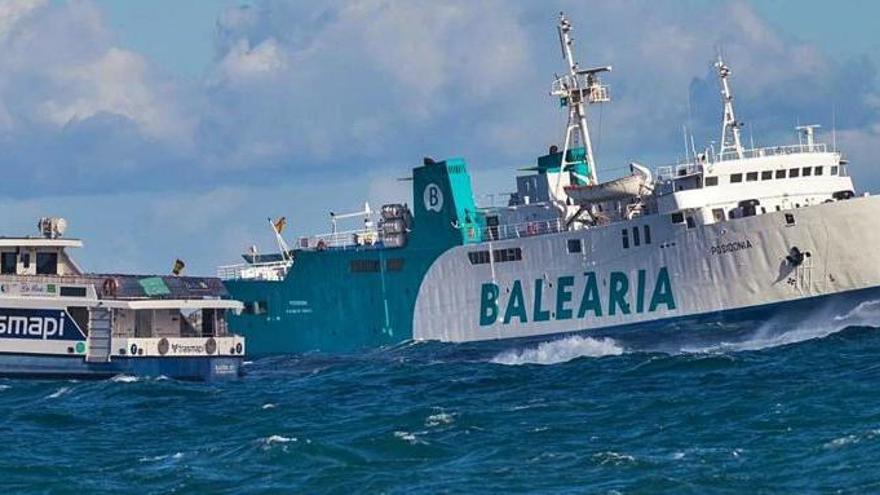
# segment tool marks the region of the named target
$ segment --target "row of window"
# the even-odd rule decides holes
[[[624,249],[628,249],[630,246],[630,240],[631,238],[633,247],[639,247],[643,241],[645,245],[652,244],[650,225],[644,225],[640,230],[638,226],[628,229],[622,229],[622,244]],[[641,235],[642,231],[644,235]]]
[[[513,248],[497,249],[492,252],[492,258],[494,258],[494,262],[503,262],[522,261],[522,252],[520,247]],[[473,251],[468,253],[468,256],[470,263],[475,265],[482,264],[489,264],[492,260],[490,257],[490,251],[486,250],[481,251]]]
[[[36,255],[36,274],[41,275],[57,275],[58,253],[53,252],[47,253],[42,253],[38,252]],[[19,255],[15,252],[5,252],[0,255],[0,273],[5,274],[17,274],[17,266]],[[31,258],[29,253],[21,253],[21,261],[24,269],[29,270],[31,263]]]
[[[735,173],[730,175],[730,183],[742,183],[744,178],[746,182],[758,181],[760,176],[761,181],[776,179],[794,178],[824,175],[824,166],[816,166],[814,167],[806,167],[787,169],[771,170],[767,170],[759,172]],[[717,186],[720,179],[716,176],[710,176],[705,178],[705,187]],[[829,171],[832,176],[838,175],[839,171],[839,166],[831,166]]]
[[[380,261],[375,259],[362,259],[358,260],[352,260],[350,264],[350,271],[353,273],[376,273],[380,271],[381,267]],[[402,271],[404,264],[404,259],[400,258],[394,258],[386,260],[386,271],[395,272]]]

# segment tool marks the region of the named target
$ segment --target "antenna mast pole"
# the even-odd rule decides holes
[[[724,108],[721,142],[721,149],[720,156],[722,160],[727,152],[734,152],[739,160],[743,158],[743,148],[741,142],[740,129],[741,123],[736,121],[733,104],[733,98],[728,79],[731,73],[730,68],[724,64],[723,59],[719,53],[715,66],[718,71],[721,87],[721,91]]]
[[[603,67],[594,69],[580,70],[574,58],[573,49],[573,39],[571,35],[572,25],[564,13],[560,13],[559,18],[558,31],[562,54],[568,65],[569,73],[557,79],[554,83],[551,94],[563,98],[563,104],[569,107],[569,118],[562,158],[560,174],[565,172],[566,165],[570,165],[567,160],[568,151],[572,148],[572,134],[585,149],[592,184],[598,184],[595,159],[587,119],[586,103],[600,103],[609,101],[607,87],[600,84],[597,76],[599,72],[610,71],[612,67]]]

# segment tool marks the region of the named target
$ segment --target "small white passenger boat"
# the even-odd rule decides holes
[[[75,378],[106,378],[121,374],[157,376],[188,380],[204,380],[239,376],[245,351],[244,338],[230,333],[226,319],[227,310],[240,311],[243,305],[231,299],[219,279],[175,276],[149,276],[84,273],[69,255],[68,249],[82,247],[82,241],[63,237],[66,221],[56,218],[44,218],[39,221],[40,237],[0,237],[0,376],[13,376]]]

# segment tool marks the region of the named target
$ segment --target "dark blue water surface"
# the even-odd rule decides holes
[[[0,380],[0,438],[4,455],[0,468],[0,493],[354,493],[521,492],[552,493],[773,493],[880,492],[880,331],[867,325],[836,327],[833,321],[776,335],[757,333],[741,343],[660,352],[646,344],[639,347],[625,341],[569,337],[542,344],[492,344],[463,347],[427,343],[345,357],[311,356],[264,358],[247,365],[248,375],[239,382],[201,384],[127,377],[101,382]]]

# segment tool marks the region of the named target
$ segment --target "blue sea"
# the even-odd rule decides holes
[[[733,342],[668,343],[573,336],[525,344],[500,342],[468,346],[417,344],[347,356],[308,355],[264,358],[247,364],[247,374],[240,382],[184,383],[166,379],[120,376],[106,382],[0,380],[0,436],[4,454],[0,469],[0,492],[5,493],[616,493],[880,493],[880,332],[871,322],[880,322],[880,308],[868,303],[854,314],[815,320],[772,332],[760,327]]]

